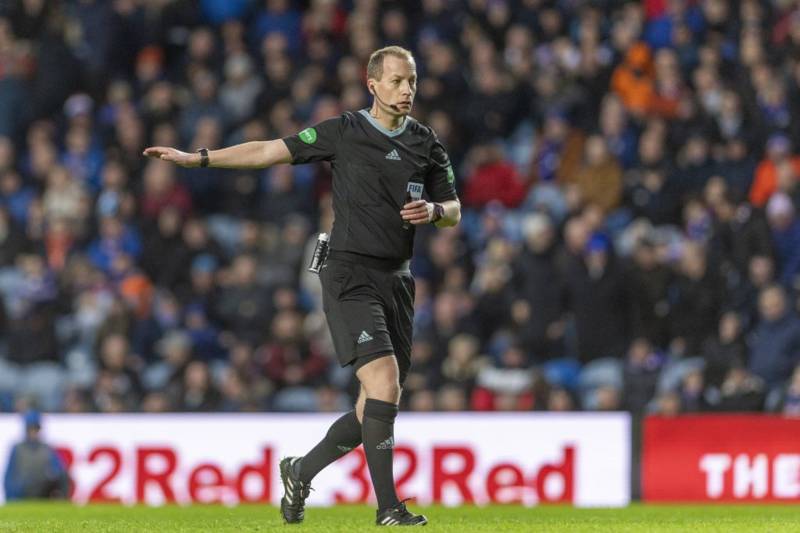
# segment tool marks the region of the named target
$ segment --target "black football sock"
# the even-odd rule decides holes
[[[399,504],[395,488],[392,467],[394,441],[393,432],[395,419],[398,413],[398,405],[375,399],[366,399],[362,427],[362,435],[366,457],[379,509],[384,510]]]
[[[301,481],[310,482],[321,470],[359,445],[362,439],[362,430],[361,425],[358,421],[355,411],[350,411],[335,421],[331,426],[323,439],[299,461],[299,470],[298,474]]]

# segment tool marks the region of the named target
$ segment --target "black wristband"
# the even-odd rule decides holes
[[[431,223],[436,223],[444,217],[444,208],[442,204],[438,203],[434,203],[434,209],[432,218]]]
[[[210,161],[209,156],[209,152],[207,148],[202,148],[198,150],[198,152],[201,157],[200,163],[200,167],[204,168],[209,166]]]

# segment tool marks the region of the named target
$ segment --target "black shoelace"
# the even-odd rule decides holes
[[[412,513],[411,512],[407,510],[407,508],[405,504],[406,501],[412,500],[412,498],[407,498],[405,499],[400,501],[394,508],[402,514],[407,515],[411,515]]]

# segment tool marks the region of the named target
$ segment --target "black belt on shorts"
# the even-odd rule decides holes
[[[331,259],[360,264],[372,268],[385,271],[396,271],[401,270],[410,271],[410,260],[383,258],[350,252],[337,250],[330,250],[327,258]]]

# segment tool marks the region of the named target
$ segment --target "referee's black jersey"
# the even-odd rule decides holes
[[[397,130],[387,130],[364,109],[357,112],[346,112],[338,117],[329,119],[283,139],[292,155],[292,165],[326,160],[331,162],[333,174],[333,206],[335,218],[330,243],[331,249],[391,259],[410,260],[413,246],[414,224],[405,229],[400,213],[404,202],[409,181],[424,183],[424,190],[429,200],[438,202],[457,199],[454,183],[454,174],[447,153],[432,129],[408,116]]]

